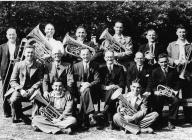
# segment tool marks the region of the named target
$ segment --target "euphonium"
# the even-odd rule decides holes
[[[109,41],[109,45],[107,46],[108,47],[103,49],[108,50],[112,50],[118,53],[125,52],[127,50],[124,46],[124,45],[121,44],[114,39],[112,35],[108,32],[108,28],[104,30],[99,39],[104,39]]]
[[[52,107],[48,101],[43,98],[45,97],[42,97],[40,92],[36,91],[38,92],[34,92],[32,96],[31,95],[30,100],[34,100],[33,99],[38,101],[42,104],[43,104],[44,107],[43,107],[39,110],[41,114],[43,114],[48,120],[52,121],[54,117],[56,119],[60,117],[61,115],[59,111],[58,111],[53,107]]]
[[[167,86],[162,85],[158,85],[157,87],[157,91],[159,91],[161,95],[163,95],[169,97],[173,97],[177,96],[178,92],[179,91],[176,91],[173,89]]]
[[[68,44],[65,49],[66,53],[67,53],[73,56],[80,57],[80,52],[82,48],[87,48],[91,51],[92,55],[95,55],[96,52],[95,49],[85,44],[83,44],[79,42],[73,38],[68,35],[68,33],[67,33],[64,38],[63,41],[64,46],[66,44]]]

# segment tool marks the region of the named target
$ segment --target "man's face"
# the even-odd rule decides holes
[[[123,28],[123,24],[119,22],[118,22],[116,23],[115,24],[114,28],[115,34],[122,34]]]
[[[104,58],[107,64],[109,65],[113,64],[114,60],[114,56],[113,52],[111,52],[109,51],[105,53],[105,57]]]
[[[146,37],[149,43],[150,42],[155,42],[155,41],[157,37],[156,32],[153,30],[149,30],[147,33]]]
[[[17,37],[16,30],[14,29],[8,29],[7,32],[6,36],[8,40],[9,41],[13,43],[15,42]]]
[[[186,30],[184,29],[178,28],[176,33],[178,37],[178,39],[182,39],[180,40],[186,39]]]
[[[63,89],[62,82],[54,82],[53,87],[52,85],[53,91],[55,91],[61,93]]]
[[[159,58],[158,62],[160,66],[162,69],[166,69],[168,65],[168,59],[165,57],[161,58]]]
[[[131,92],[136,96],[140,94],[141,88],[141,87],[139,83],[132,83],[130,87],[131,88]]]
[[[48,24],[45,26],[45,31],[46,37],[52,38],[55,32],[55,30],[53,26],[54,25]]]
[[[54,53],[52,56],[55,62],[56,61],[60,61],[62,56],[62,53],[56,52],[58,53]]]
[[[80,39],[81,40],[85,40],[87,34],[86,33],[85,29],[83,28],[78,28],[76,32],[76,37]]]
[[[135,57],[135,61],[137,65],[142,66],[144,62],[144,57],[142,53],[136,53]]]
[[[91,54],[89,50],[87,49],[83,49],[82,51],[81,49],[81,54],[80,55],[84,62],[89,62],[91,58]]]
[[[29,61],[33,60],[34,56],[35,53],[34,48],[26,48],[25,51],[25,59]]]

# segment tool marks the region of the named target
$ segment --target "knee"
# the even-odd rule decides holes
[[[119,113],[116,113],[113,117],[113,121],[116,122],[120,120],[120,116]]]
[[[159,116],[160,115],[156,112],[152,112],[152,115],[155,121]]]
[[[71,124],[76,124],[77,123],[77,119],[75,117],[71,117]]]

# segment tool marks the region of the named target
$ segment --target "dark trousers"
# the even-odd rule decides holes
[[[169,109],[169,121],[175,120],[177,119],[177,115],[179,107],[179,105],[180,103],[178,98],[176,97],[172,97],[160,96],[154,95],[153,98],[153,111],[156,111],[159,115],[161,119],[162,115],[162,111],[165,104],[165,103],[169,103],[170,104]]]
[[[192,98],[192,81],[180,79],[180,84],[182,92],[182,98],[185,99]],[[184,114],[185,118],[186,121],[190,121],[191,123],[192,119],[192,107],[183,107]]]
[[[116,89],[110,89],[112,90],[105,91],[104,94],[104,98],[105,102],[104,107],[104,113],[107,117],[107,119],[109,122],[113,120],[113,116],[117,111],[117,104],[116,106],[117,100],[111,100],[111,97],[112,95]]]

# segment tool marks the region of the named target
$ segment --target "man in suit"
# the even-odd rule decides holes
[[[44,76],[44,66],[34,59],[35,50],[34,47],[29,45],[30,46],[26,46],[24,54],[25,56],[25,60],[18,62],[15,65],[11,77],[10,81],[11,89],[7,92],[12,91],[14,92],[10,92],[11,94],[10,100],[11,105],[12,109],[12,119],[13,123],[15,123],[19,122],[20,117],[26,124],[29,124],[30,123],[30,119],[26,116],[24,115],[22,111],[22,107],[21,102],[24,101],[28,101],[30,97],[33,93],[37,91],[39,92],[39,88],[41,87]],[[34,112],[31,113],[34,114]],[[6,95],[9,96],[10,96],[10,95]]]
[[[74,76],[75,84],[78,89],[78,93],[79,93],[78,97],[80,97],[80,114],[82,115],[83,119],[83,123],[82,125],[87,127],[90,124],[95,124],[96,122],[93,116],[95,110],[94,107],[93,101],[98,99],[98,87],[100,82],[100,78],[98,70],[98,65],[90,60],[91,58],[91,53],[89,49],[87,48],[83,48],[81,51],[80,55],[82,59],[82,61],[78,63],[74,64]]]
[[[124,71],[122,66],[114,64],[114,52],[109,50],[105,52],[105,54],[104,58],[106,62],[106,65],[102,66],[99,71],[100,71],[101,79],[101,85],[103,92],[101,96],[104,96],[105,103],[104,108],[104,113],[107,117],[108,122],[111,129],[112,128],[113,130],[113,123],[112,121],[114,113],[115,115],[116,109],[116,101],[112,101],[111,98],[111,97],[115,90],[119,89],[117,88],[123,88],[124,90],[125,84],[124,75]]]
[[[124,36],[123,33],[123,23],[120,21],[116,21],[113,30],[114,28],[115,34],[114,33],[113,37],[118,43],[122,45],[125,50],[126,51],[120,52],[116,52],[114,53],[115,57],[118,61],[120,64],[125,65],[126,65],[128,61],[129,63],[132,58],[132,53],[133,53],[132,51],[133,47],[132,40],[130,36]],[[102,43],[101,48],[103,48],[105,50],[107,48],[109,48],[109,45],[113,45],[107,40],[104,40]]]
[[[153,99],[153,109],[159,113],[160,117],[160,118],[159,122],[162,124],[161,120],[163,107],[166,102],[167,102],[170,104],[169,111],[168,128],[170,129],[174,129],[175,128],[174,124],[176,119],[179,107],[179,100],[177,96],[165,96],[167,95],[163,94],[163,91],[157,91],[157,87],[158,85],[162,85],[173,89],[178,93],[179,87],[179,75],[177,71],[174,68],[168,67],[168,59],[167,54],[163,54],[165,53],[158,55],[158,64],[161,66],[153,70],[150,82],[150,86],[154,94]]]
[[[4,97],[5,94],[8,89],[10,79],[14,64],[12,63],[14,59],[16,59],[19,48],[19,47],[16,43],[17,34],[16,33],[16,29],[12,28],[9,28],[6,33],[6,38],[7,36],[8,42],[6,43],[1,45],[0,48],[0,74],[2,81],[3,88],[2,91],[4,101],[3,105],[4,115],[6,117],[10,117],[11,115],[11,109],[9,104],[5,98]]]
[[[130,90],[130,86],[133,80],[138,78],[139,80],[140,78],[141,88],[142,88],[141,91],[142,95],[144,92],[144,95],[148,96],[152,93],[150,93],[150,88],[148,84],[148,81],[151,75],[151,67],[149,65],[145,64],[144,63],[144,54],[141,52],[137,52],[135,55],[134,62],[131,62],[129,67],[127,71],[126,80],[126,85],[129,92]]]
[[[64,88],[72,93],[72,87],[74,83],[74,80],[72,71],[72,67],[69,63],[63,62],[62,63],[61,59],[63,55],[62,51],[59,49],[54,49],[52,52],[52,57],[54,61],[50,64],[47,65],[47,72],[45,72],[49,74],[44,78],[43,85],[47,85],[49,86],[44,93],[44,97],[48,98],[47,97],[49,96],[49,92],[52,91],[51,86],[54,82],[56,80],[60,80],[62,83]],[[65,97],[71,98],[71,95],[66,94],[68,95]],[[57,45],[56,43],[55,45]]]
[[[126,92],[128,93],[123,94],[124,99],[125,99],[134,111],[131,111],[134,113],[128,113],[130,109],[131,108],[126,107],[124,103],[121,101],[120,101],[117,112],[113,117],[113,119],[116,125],[129,131],[136,134],[139,133],[153,133],[153,129],[150,127],[158,117],[158,113],[156,112],[152,112],[147,114],[148,109],[147,106],[147,101],[145,97],[141,95],[141,86],[137,78],[134,80],[133,80],[131,85],[130,88],[131,88],[131,92]],[[126,128],[131,128],[129,129]],[[134,128],[133,126],[134,124]],[[135,127],[135,131],[134,129]],[[131,130],[133,131],[130,131]]]
[[[161,44],[157,41],[157,34],[155,30],[154,29],[150,29],[148,30],[147,30],[146,34],[146,38],[148,42],[145,44],[140,46],[139,51],[143,53],[144,55],[145,53],[146,63],[147,63],[151,65],[153,65],[154,68],[158,66],[157,62],[157,58],[159,54],[166,52],[166,48]]]

